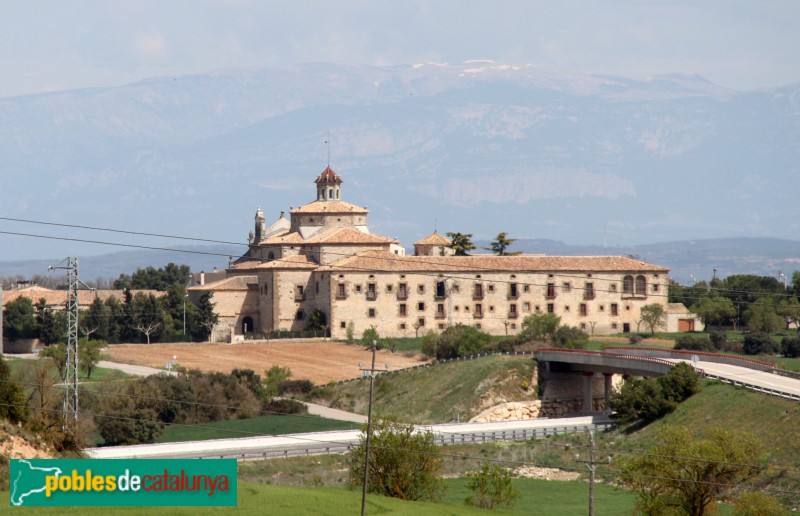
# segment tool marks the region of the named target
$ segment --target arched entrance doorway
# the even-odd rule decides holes
[[[252,333],[255,330],[253,321],[252,317],[247,316],[243,318],[242,323],[242,334]]]

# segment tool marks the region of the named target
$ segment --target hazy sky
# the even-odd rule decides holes
[[[619,0],[577,1],[395,1],[355,0],[282,2],[261,0],[70,0],[5,0],[0,8],[0,97],[92,86],[117,85],[156,75],[179,75],[229,67],[260,66],[322,61],[346,64],[392,65],[432,61],[456,63],[471,59],[492,59],[506,63],[529,64],[638,78],[659,73],[697,73],[720,85],[741,90],[800,82],[800,2],[793,0],[725,0],[656,2]]]

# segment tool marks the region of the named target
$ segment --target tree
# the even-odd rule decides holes
[[[86,371],[87,379],[90,378],[92,372],[101,358],[101,349],[107,347],[107,342],[100,340],[91,340],[87,338],[81,338],[78,343],[78,355],[80,367]]]
[[[146,337],[147,344],[151,344],[151,340],[157,340],[163,332],[164,324],[164,313],[160,304],[153,294],[145,294],[138,291],[133,297],[132,303],[134,324],[137,331],[143,333]]]
[[[491,343],[491,336],[471,326],[467,326],[462,324],[458,324],[448,328],[438,336],[434,333],[430,332],[423,339],[423,350],[426,354],[430,353],[438,359],[447,359],[476,354],[485,350]]]
[[[559,327],[551,339],[555,347],[574,349],[585,349],[587,345],[589,337],[587,333],[578,327],[573,327],[564,325]]]
[[[748,355],[767,355],[772,354],[776,351],[778,347],[776,343],[768,333],[760,332],[755,332],[745,335],[743,342],[743,352]]]
[[[79,315],[79,330],[85,337],[89,338],[92,334],[101,339],[109,339],[110,317],[110,309],[99,297],[95,297],[88,309],[83,312]]]
[[[55,312],[47,305],[46,301],[43,297],[35,306],[36,312],[37,333],[40,341],[46,345],[66,341],[66,330],[67,322],[63,311]]]
[[[795,358],[800,356],[800,337],[787,337],[782,338],[781,345],[781,352],[782,356],[787,357]]]
[[[524,318],[522,322],[522,330],[519,337],[532,340],[537,340],[542,341],[551,339],[556,333],[560,325],[560,317],[549,313],[534,313]]]
[[[790,512],[782,505],[778,499],[758,491],[748,491],[740,494],[734,501],[735,515],[738,516],[789,516]]]
[[[734,317],[736,313],[736,309],[729,298],[719,297],[707,297],[702,299],[692,306],[691,310],[701,318],[706,328],[710,328],[712,324],[719,324],[727,318]]]
[[[640,318],[642,322],[650,328],[652,336],[655,334],[655,329],[660,326],[664,326],[666,318],[666,312],[662,304],[657,303],[653,303],[641,307],[640,312]]]
[[[471,242],[472,234],[463,234],[456,232],[447,232],[446,235],[450,238],[451,242],[450,246],[454,251],[456,256],[467,256],[469,251],[476,249],[476,246]]]
[[[696,372],[689,364],[681,363],[671,368],[667,374],[661,377],[644,379],[636,378],[625,382],[619,390],[613,394],[610,403],[610,407],[615,413],[613,418],[623,424],[634,423],[646,424],[659,419],[675,410],[678,404],[691,396],[699,390],[699,380]]]
[[[379,344],[380,338],[379,334],[377,330],[374,326],[370,326],[370,327],[364,330],[360,341],[362,345],[366,348],[371,349],[374,341],[376,344],[376,349],[381,349],[380,342]]]
[[[508,252],[507,249],[517,240],[508,238],[506,232],[500,232],[496,237],[494,241],[491,242],[488,248],[484,247],[483,249],[488,250],[499,256],[512,256],[521,254],[521,252]]]
[[[620,461],[620,480],[622,484],[636,492],[639,497],[637,508],[641,513],[650,514],[678,513],[693,516],[703,516],[711,513],[716,503],[739,483],[755,476],[761,469],[756,465],[759,458],[761,446],[753,434],[725,430],[721,428],[710,428],[702,438],[695,440],[687,427],[666,425],[659,434],[657,444],[647,453]]]
[[[761,297],[747,308],[744,313],[745,319],[750,330],[756,332],[772,333],[781,327],[784,323],[783,318],[777,314],[772,298],[768,297]]]
[[[37,337],[37,327],[35,315],[35,309],[31,299],[23,296],[16,299],[6,303],[3,316],[3,326],[2,330],[5,338],[9,340],[28,339]]]
[[[325,313],[318,309],[315,309],[309,316],[307,325],[305,330],[310,330],[314,331],[319,330],[323,330],[323,331],[327,329],[327,317]]]
[[[443,468],[443,460],[439,454],[439,447],[435,445],[432,431],[417,431],[413,425],[401,423],[391,418],[380,418],[372,424],[367,489],[372,493],[408,500],[437,500],[445,488],[441,476]],[[365,464],[366,428],[363,427],[359,445],[350,452],[347,460],[349,467],[349,485],[351,489],[361,486],[364,478]]]
[[[277,396],[278,392],[278,385],[283,382],[289,379],[292,375],[290,368],[277,365],[273,365],[270,369],[265,371],[265,378],[264,393],[266,397],[271,398]]]
[[[218,316],[214,311],[215,304],[211,302],[213,292],[207,291],[202,293],[194,304],[197,311],[197,318],[191,330],[192,338],[199,341],[205,341],[209,340],[212,331],[218,320]]]
[[[114,289],[150,289],[162,291],[166,291],[171,285],[185,285],[190,273],[190,267],[187,265],[177,265],[173,263],[169,263],[163,268],[156,269],[151,266],[144,269],[139,268],[130,276],[123,274],[113,283]]]
[[[23,387],[11,379],[11,369],[2,355],[0,355],[0,419],[6,418],[13,423],[26,422],[28,413]]]
[[[503,507],[512,508],[520,494],[518,490],[514,489],[511,482],[511,476],[508,470],[495,464],[491,465],[487,462],[483,462],[481,468],[478,472],[467,473],[467,487],[473,493],[465,499],[465,504],[492,510]]]
[[[38,353],[41,358],[50,358],[57,369],[61,378],[64,379],[65,373],[67,356],[66,351],[66,344],[61,343],[48,346],[44,348]]]
[[[800,303],[796,297],[791,297],[782,300],[776,307],[775,311],[777,315],[783,318],[786,329],[789,329],[791,325],[800,326]]]

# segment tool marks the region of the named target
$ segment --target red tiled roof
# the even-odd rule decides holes
[[[257,276],[251,275],[237,275],[218,281],[201,285],[196,285],[188,288],[187,291],[240,291],[258,287],[258,280]]]
[[[288,269],[312,270],[315,269],[320,265],[312,258],[305,255],[296,255],[273,260],[262,264],[257,268],[260,270]]]
[[[329,200],[325,201],[315,201],[289,211],[292,214],[366,214],[369,212],[366,208],[356,206],[350,203],[343,201],[334,201]]]
[[[287,230],[272,236],[260,242],[259,245],[272,245],[295,244],[301,244],[305,241],[300,233],[296,232],[291,232]]]
[[[323,183],[335,183],[340,184],[343,182],[340,176],[338,175],[328,166],[317,178],[314,182],[318,184]]]
[[[452,244],[451,240],[441,235],[435,230],[434,233],[414,243],[414,245],[424,245],[445,246],[449,246]]]
[[[340,271],[350,269],[354,271],[417,272],[498,272],[502,271],[517,272],[550,272],[561,271],[580,272],[584,271],[607,272],[657,272],[666,273],[670,269],[628,258],[613,256],[552,256],[530,255],[506,256],[484,255],[462,256],[399,256],[385,251],[370,251],[340,260],[331,265],[321,267],[320,271]]]
[[[351,227],[341,226],[309,238],[305,243],[310,245],[325,244],[390,244],[397,241],[394,239],[375,234],[367,233],[358,230]]]

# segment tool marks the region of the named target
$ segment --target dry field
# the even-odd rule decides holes
[[[178,364],[183,367],[208,371],[229,372],[236,368],[252,369],[263,377],[264,371],[275,365],[290,367],[293,379],[309,379],[317,385],[361,376],[360,367],[369,367],[372,353],[359,345],[315,340],[317,341],[279,341],[233,344],[130,344],[110,345],[107,352],[110,361],[160,368],[164,368],[167,361],[176,355]],[[380,349],[377,353],[376,367],[384,367],[388,364],[389,369],[399,369],[419,364],[421,356],[407,357],[400,353],[393,353]]]

